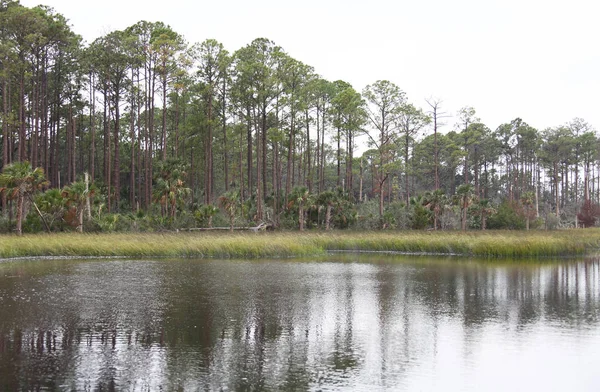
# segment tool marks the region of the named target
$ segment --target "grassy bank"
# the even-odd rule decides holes
[[[600,230],[596,229],[549,231],[518,231],[458,232],[327,232],[301,233],[297,232],[281,233],[205,233],[141,234],[45,234],[17,236],[0,236],[0,257],[72,256],[182,257],[240,258],[283,257],[320,255],[332,250],[449,254],[484,257],[542,257],[579,255],[600,249]]]

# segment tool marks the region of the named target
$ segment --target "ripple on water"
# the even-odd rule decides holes
[[[0,390],[55,389],[198,390],[278,389],[289,390],[506,390],[518,385],[524,389],[599,390],[600,378],[594,366],[600,352],[599,296],[596,292],[600,265],[595,259],[566,267],[562,264],[532,266],[429,262],[384,256],[376,262],[330,262],[182,260],[65,260],[40,263],[17,261],[3,264],[0,279],[0,358]]]

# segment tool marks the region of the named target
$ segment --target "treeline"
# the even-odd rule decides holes
[[[581,119],[540,131],[517,118],[492,130],[480,121],[472,107],[461,108],[452,131],[440,133],[446,114],[440,100],[427,100],[423,108],[409,101],[404,92],[391,81],[377,81],[358,92],[348,82],[324,80],[313,68],[293,58],[269,39],[260,38],[231,53],[213,38],[193,45],[165,23],[141,21],[122,31],[113,31],[87,45],[69,26],[66,18],[47,7],[27,8],[14,1],[0,0],[0,90],[2,106],[2,226],[8,231],[14,218],[24,219],[30,205],[36,207],[30,223],[30,230],[83,227],[84,215],[100,229],[113,230],[118,220],[129,219],[126,229],[139,228],[139,218],[155,217],[147,227],[212,225],[213,216],[232,226],[237,219],[249,224],[269,222],[275,226],[450,228],[461,227],[522,227],[542,216],[557,224],[577,225],[577,213],[585,226],[594,225],[600,189],[600,162],[598,138],[592,127]],[[369,149],[357,155],[357,137],[366,137]],[[45,190],[37,204],[33,196],[35,190]]]

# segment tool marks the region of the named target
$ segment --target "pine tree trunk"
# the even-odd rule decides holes
[[[337,127],[337,150],[336,154],[337,166],[337,187],[341,187],[341,144],[340,146],[341,140],[341,132],[339,127]]]
[[[131,141],[130,162],[129,195],[129,199],[130,209],[134,211],[135,205],[136,188],[135,183],[135,154],[136,146],[135,121],[136,118],[134,114],[135,112],[135,97],[133,93],[133,87],[132,87],[130,99],[131,100],[130,111],[130,137]],[[134,79],[134,71],[132,67],[131,74],[131,78],[132,84]]]
[[[2,135],[3,153],[2,168],[6,167],[9,163],[8,159],[9,153],[9,140],[8,125],[7,121],[2,121]],[[4,78],[2,91],[3,99],[3,112],[4,118],[8,118],[8,82]],[[3,215],[6,216],[7,214],[7,197],[6,192],[2,192],[1,204],[2,208]]]
[[[222,122],[223,144],[223,148],[224,170],[224,178],[225,192],[229,191],[229,169],[228,154],[229,156],[228,148],[227,129],[226,122],[227,118],[226,113],[226,98],[225,94],[226,90],[226,78],[223,78],[223,90],[221,106],[222,106]]]
[[[261,195],[259,199],[261,205],[260,218],[262,221],[263,217],[262,205],[264,202],[264,198],[268,193],[267,180],[267,115],[267,104],[265,101],[262,108],[262,122],[261,126],[262,144],[261,148],[262,150],[262,158],[261,163],[262,173],[261,180],[262,186],[262,190]]]
[[[18,235],[22,235],[22,224],[24,212],[24,196],[21,190],[18,192],[17,205],[17,217],[16,215],[17,222],[16,231]]]
[[[212,178],[213,174],[212,165],[213,156],[212,143],[213,135],[212,122],[213,100],[212,91],[210,91],[208,96],[207,123],[207,131],[205,141],[205,171],[206,169],[205,177],[204,192],[205,194],[204,203],[209,206],[212,202]]]
[[[290,132],[288,138],[288,149],[287,158],[286,175],[286,179],[285,196],[284,194],[285,202],[285,209],[288,205],[288,196],[291,191],[291,183],[293,160],[293,135],[295,131],[295,113],[293,109],[291,111],[290,128]]]
[[[20,77],[19,105],[19,135],[18,154],[19,161],[26,161],[26,140],[25,100],[24,83],[25,75],[24,70]]]
[[[247,188],[249,192],[252,192],[253,186],[253,156],[252,145],[253,147],[252,140],[252,127],[250,114],[250,108],[248,107],[246,108],[247,134],[247,184],[248,184]],[[246,196],[251,197],[251,194]]]
[[[256,192],[256,205],[257,209],[256,218],[260,222],[263,218],[263,167],[265,163],[263,160],[264,156],[263,152],[263,137],[261,127],[256,126],[256,139],[257,169]]]
[[[90,71],[90,101],[91,103],[89,116],[90,116],[91,143],[90,150],[90,158],[89,171],[93,182],[95,179],[95,166],[96,164],[95,160],[96,156],[95,135],[95,83],[94,74]]]
[[[384,178],[379,181],[379,215],[381,219],[383,217],[384,209],[384,186],[386,178]]]
[[[161,140],[162,156],[162,161],[166,161],[167,154],[166,121],[166,115],[167,107],[166,103],[167,99],[167,83],[166,68],[166,64],[163,64],[163,68],[165,73],[162,77],[163,102],[162,119],[162,136]]]
[[[306,161],[308,174],[306,178],[306,182],[309,193],[312,193],[312,173],[311,156],[310,133],[310,119],[309,114],[307,109],[305,114],[306,118],[306,148],[307,156]]]

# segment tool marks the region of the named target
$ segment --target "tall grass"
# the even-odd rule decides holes
[[[600,229],[587,229],[583,230],[513,232],[505,231],[473,232],[418,232],[414,231],[388,232],[338,232],[278,233],[210,233],[134,234],[42,234],[18,236],[0,236],[0,257],[73,256],[178,257],[232,258],[253,258],[306,256],[321,255],[333,250],[350,251],[377,251],[411,253],[445,254],[486,257],[525,258],[578,255],[597,250],[600,246]]]

